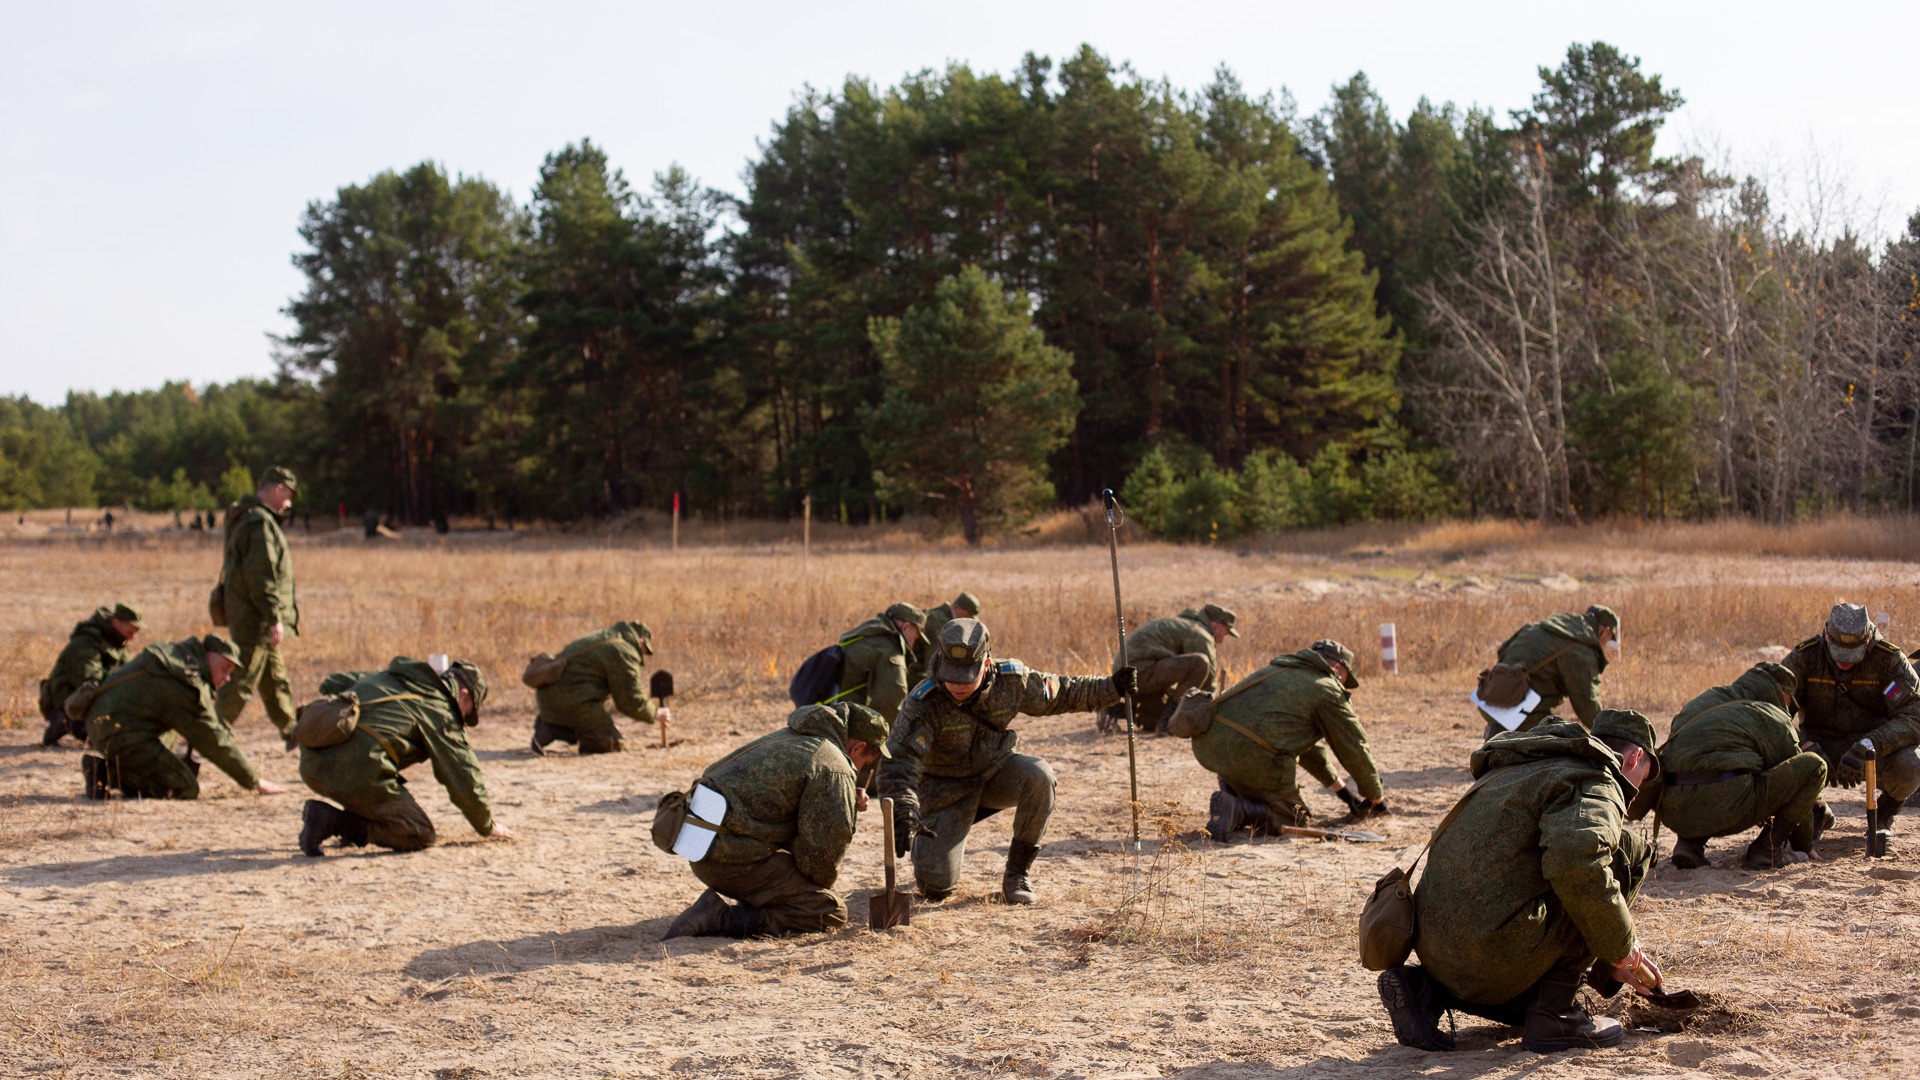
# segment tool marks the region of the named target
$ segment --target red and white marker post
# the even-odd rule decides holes
[[[1386,674],[1397,675],[1397,641],[1396,624],[1392,623],[1380,624],[1380,642],[1382,669]]]

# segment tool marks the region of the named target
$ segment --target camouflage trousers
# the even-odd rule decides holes
[[[933,834],[914,837],[911,855],[915,879],[922,894],[944,894],[954,889],[961,878],[965,859],[965,843],[972,825],[1002,810],[1014,808],[1013,839],[1035,845],[1042,841],[1055,802],[1056,776],[1051,766],[1041,758],[1015,753],[1002,762],[975,792],[922,819]]]
[[[1139,665],[1134,696],[1136,722],[1142,731],[1151,732],[1163,729],[1173,710],[1187,690],[1212,688],[1213,670],[1205,654],[1182,654],[1146,662]]]
[[[200,791],[196,772],[160,738],[148,733],[126,732],[114,735],[98,748],[107,761],[107,784],[130,798],[197,799]]]
[[[228,680],[215,694],[216,711],[222,720],[232,727],[258,687],[269,720],[283,737],[290,737],[295,723],[295,710],[287,669],[280,649],[259,641],[241,645],[239,664]]]
[[[591,711],[599,715],[580,715],[584,710],[560,720],[548,720],[543,714],[535,717],[534,738],[544,746],[556,741],[577,746],[580,754],[584,755],[624,751],[624,741],[611,715],[604,706],[595,705]]]
[[[357,733],[345,743],[322,749],[304,748],[301,752],[300,775],[313,792],[338,803],[346,810],[370,821],[369,842],[398,851],[417,851],[433,845],[437,839],[436,829],[418,802],[405,789],[404,780],[385,753],[371,752]]]
[[[1811,842],[1813,819],[1827,774],[1826,765],[1819,755],[1803,751],[1772,769],[1705,784],[1679,785],[1669,779],[1660,800],[1660,820],[1682,838],[1697,839],[1736,835],[1778,816],[1792,823],[1796,841]]]
[[[1877,787],[1890,799],[1898,803],[1920,790],[1920,756],[1912,746],[1879,757],[1876,766]],[[1863,735],[1831,733],[1800,730],[1803,741],[1812,741],[1816,752],[1826,761],[1829,781],[1835,777],[1839,760]]]
[[[690,864],[696,878],[719,894],[761,911],[765,933],[773,934],[831,931],[845,926],[848,917],[845,903],[839,896],[815,882],[799,870],[792,854],[784,850],[753,863],[729,864],[704,861]]]

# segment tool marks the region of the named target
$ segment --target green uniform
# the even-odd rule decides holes
[[[1629,907],[1651,867],[1653,850],[1623,820],[1634,789],[1621,772],[1621,758],[1577,724],[1552,718],[1531,731],[1498,734],[1471,756],[1474,778],[1491,777],[1471,795],[1456,820],[1434,840],[1415,897],[1418,925],[1416,944],[1422,966],[1457,999],[1491,1005],[1506,1003],[1530,991],[1551,969],[1588,969],[1596,958],[1617,962],[1631,953],[1636,937]]]
[[[321,749],[301,748],[300,775],[312,790],[371,822],[368,840],[399,851],[419,850],[436,842],[434,826],[406,788],[403,769],[430,761],[434,777],[479,835],[492,835],[494,823],[489,796],[478,761],[469,743],[457,700],[457,688],[422,661],[397,656],[383,672],[335,672],[320,683],[321,694],[352,692],[361,704],[356,730],[345,742]]]
[[[1367,737],[1352,708],[1350,694],[1325,656],[1311,648],[1276,657],[1221,696],[1214,724],[1191,741],[1197,763],[1220,778],[1224,789],[1271,807],[1293,808],[1303,804],[1296,782],[1296,764],[1327,788],[1340,783],[1326,753],[1327,747],[1354,779],[1360,795],[1373,801],[1385,797],[1380,775],[1370,753]],[[1279,751],[1268,751],[1233,725],[1247,729]]]
[[[916,837],[911,848],[915,876],[924,894],[945,894],[957,886],[964,864],[964,842],[973,823],[1003,809],[1014,807],[1013,840],[1035,845],[1042,839],[1054,804],[1055,776],[1051,766],[1038,757],[1014,753],[1019,734],[1008,729],[1017,714],[1040,716],[1097,710],[1120,699],[1109,676],[1061,676],[1031,670],[1018,660],[996,660],[977,692],[960,703],[938,683],[928,679],[917,686],[895,720],[888,741],[890,757],[882,761],[879,776],[881,794],[912,810],[935,835]]]
[[[1189,608],[1177,615],[1150,620],[1126,638],[1126,662],[1138,669],[1133,697],[1136,723],[1148,732],[1163,731],[1177,702],[1190,688],[1213,690],[1217,682],[1218,665],[1217,644],[1211,632],[1211,621],[1200,608]]]
[[[640,624],[628,621],[573,641],[559,655],[566,663],[560,679],[535,691],[538,708],[537,726],[543,724],[563,731],[545,733],[569,742],[577,742],[583,754],[622,750],[622,738],[606,705],[609,699],[625,715],[640,722],[654,723],[659,713],[642,680],[647,648]]]
[[[809,704],[790,714],[786,727],[746,744],[707,768],[699,782],[727,798],[727,812],[706,856],[691,866],[697,878],[720,894],[759,909],[767,933],[835,930],[846,923],[845,903],[831,890],[837,879],[838,867],[854,835],[857,792],[856,770],[847,752],[847,723],[831,708]]]
[[[231,637],[240,651],[239,668],[217,694],[218,714],[231,726],[258,687],[269,719],[284,736],[290,736],[295,720],[291,689],[281,649],[267,644],[268,633],[277,622],[290,635],[298,632],[298,613],[289,547],[278,517],[254,494],[232,503],[226,514],[222,581],[225,587],[225,608]]]
[[[1861,662],[1842,672],[1833,661],[1823,637],[1817,635],[1797,645],[1781,663],[1797,676],[1795,697],[1800,709],[1799,732],[1804,740],[1811,740],[1827,763],[1829,781],[1842,782],[1835,765],[1850,746],[1864,738],[1872,740],[1878,759],[1878,786],[1896,805],[1920,788],[1920,758],[1913,749],[1920,740],[1920,683],[1910,662],[1897,647],[1882,639],[1875,639]]]
[[[916,686],[926,678],[930,643],[938,642],[940,629],[955,617],[951,601],[926,610],[926,622],[917,645],[914,649],[908,665],[908,686]]]
[[[168,733],[178,733],[195,752],[233,778],[242,788],[253,789],[259,784],[259,774],[215,712],[207,655],[200,639],[190,638],[177,642],[152,644],[106,675],[85,716],[89,744],[107,759],[109,785],[132,797],[197,799],[200,789],[195,771],[168,747]]]
[[[108,672],[126,662],[128,658],[127,642],[112,625],[113,607],[99,607],[93,615],[75,625],[68,642],[59,655],[48,677],[44,698],[51,711],[43,717],[52,725],[57,723],[62,733],[71,733],[85,739],[84,729],[73,732],[63,711],[64,700],[84,682],[103,682]]]
[[[1601,708],[1599,697],[1602,676],[1608,661],[1594,627],[1582,613],[1561,613],[1522,627],[1501,645],[1497,655],[1500,663],[1516,663],[1531,669],[1529,687],[1540,694],[1541,700],[1516,730],[1529,731],[1563,702],[1569,702],[1577,719],[1589,728]],[[1505,730],[1489,718],[1487,728],[1488,738]]]
[[[861,624],[841,637],[839,643],[844,655],[838,680],[839,692],[833,700],[864,705],[873,709],[890,723],[897,716],[909,690],[907,671],[914,658],[914,652],[891,620],[883,614]]]
[[[1712,688],[1688,702],[1672,722],[1670,736],[1659,752],[1665,781],[1659,804],[1660,820],[1682,838],[1701,839],[1738,834],[1780,815],[1794,825],[1790,840],[1802,851],[1811,846],[1826,769],[1818,754],[1801,751],[1788,715],[1779,707],[1781,687],[1761,672],[1750,670],[1730,685]]]

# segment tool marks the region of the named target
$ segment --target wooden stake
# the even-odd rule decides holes
[[[803,497],[803,559],[810,559],[811,495],[809,494]]]
[[[680,494],[676,491],[673,496],[672,513],[671,549],[677,551],[677,540],[680,515]]]

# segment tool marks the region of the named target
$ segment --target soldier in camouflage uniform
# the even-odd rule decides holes
[[[1826,761],[1828,783],[1849,789],[1863,783],[1865,762],[1877,759],[1877,785],[1884,794],[1879,800],[1877,828],[1888,831],[1904,800],[1920,789],[1920,757],[1914,748],[1920,743],[1920,705],[1914,668],[1897,647],[1881,638],[1863,606],[1843,602],[1833,608],[1823,632],[1797,645],[1782,662],[1797,677],[1793,695],[1800,708],[1799,730],[1803,748],[1816,752]]]
[[[1800,750],[1790,717],[1797,678],[1783,665],[1761,662],[1728,685],[1709,689],[1687,703],[1673,720],[1667,742],[1659,749],[1664,779],[1659,799],[1660,820],[1680,836],[1671,857],[1676,868],[1691,869],[1707,866],[1706,842],[1714,837],[1740,834],[1757,825],[1765,825],[1744,856],[1745,868],[1759,870],[1808,861],[1818,836],[1833,822],[1833,814],[1819,798],[1828,772],[1819,754]]]
[[[425,761],[477,834],[509,840],[513,833],[495,819],[482,773],[465,731],[479,722],[479,707],[488,697],[488,685],[478,667],[467,660],[455,661],[442,676],[424,662],[396,656],[385,671],[334,673],[320,683],[321,695],[351,693],[359,702],[358,724],[347,740],[329,747],[301,749],[300,776],[315,793],[339,802],[344,810],[315,799],[306,802],[299,842],[303,854],[320,857],[324,841],[335,838],[357,847],[371,843],[398,851],[419,851],[437,842],[435,826],[406,788],[402,770]]]
[[[925,626],[921,630],[919,643],[909,667],[909,686],[916,686],[926,678],[927,659],[930,652],[930,643],[938,641],[941,628],[953,618],[978,618],[981,610],[980,601],[974,593],[962,591],[955,600],[927,609]]]
[[[100,607],[88,618],[75,625],[68,642],[59,655],[44,685],[41,701],[46,726],[41,744],[49,747],[57,745],[64,736],[71,735],[84,744],[86,737],[85,723],[72,721],[64,712],[64,702],[83,682],[103,682],[107,673],[128,660],[128,646],[141,628],[140,614],[132,605],[121,603],[111,608]]]
[[[577,745],[582,755],[623,751],[623,740],[606,706],[609,699],[629,718],[649,725],[661,719],[671,720],[670,710],[657,706],[648,696],[642,679],[646,659],[653,653],[650,627],[639,621],[627,621],[570,642],[558,656],[566,664],[559,680],[536,689],[537,714],[530,748],[536,754],[544,754],[545,747],[556,740]]]
[[[226,512],[222,577],[227,625],[240,652],[240,670],[221,689],[216,699],[219,716],[231,727],[258,687],[268,716],[292,750],[292,732],[295,721],[292,693],[281,648],[286,633],[298,633],[299,616],[288,544],[281,523],[289,513],[298,481],[292,470],[275,466],[261,476],[256,492],[233,503]]]
[[[1359,818],[1388,813],[1379,773],[1370,753],[1367,737],[1351,706],[1351,691],[1360,684],[1352,672],[1355,654],[1337,641],[1322,639],[1293,654],[1277,656],[1217,699],[1215,719],[1206,731],[1192,739],[1193,753],[1200,766],[1219,776],[1219,789],[1211,798],[1207,832],[1216,842],[1226,843],[1235,830],[1248,825],[1256,832],[1305,823],[1310,816],[1296,783],[1296,764],[1338,797]],[[1354,791],[1341,783],[1328,760],[1323,740],[1349,774]]]
[[[88,798],[105,799],[109,788],[117,788],[129,797],[196,799],[200,793],[199,762],[175,754],[166,743],[170,734],[179,734],[191,749],[225,772],[244,789],[263,794],[279,794],[281,787],[263,779],[213,709],[214,692],[236,671],[236,649],[224,636],[209,636],[151,645],[107,674],[84,714],[89,745],[102,756],[86,755],[81,763]]]
[[[907,678],[908,669],[914,658],[926,620],[925,612],[909,604],[896,602],[884,612],[850,630],[838,642],[844,655],[838,680],[839,692],[829,701],[861,704],[873,709],[890,723],[898,713],[910,687]]]
[[[670,925],[661,940],[685,936],[748,937],[835,930],[846,924],[846,906],[833,890],[841,860],[854,835],[860,799],[856,776],[886,756],[887,725],[877,712],[860,704],[804,705],[790,715],[785,728],[746,744],[709,767],[698,783],[725,797],[727,808],[709,850],[690,867],[708,890]]]
[[[1638,943],[1630,907],[1652,866],[1652,848],[1624,824],[1628,804],[1657,768],[1652,725],[1638,713],[1608,709],[1596,715],[1591,729],[1553,717],[1529,731],[1497,734],[1471,756],[1475,781],[1453,821],[1433,838],[1428,864],[1415,892],[1418,963],[1382,971],[1377,984],[1401,1044],[1429,1050],[1453,1050],[1453,1040],[1437,1026],[1442,1011],[1456,1009],[1523,1029],[1522,1046],[1536,1052],[1616,1045],[1624,1035],[1617,1021],[1587,1014],[1574,1001],[1584,973],[1611,992],[1626,982],[1651,992],[1660,980]],[[1650,986],[1632,974],[1642,962],[1655,973]]]
[[[1238,637],[1235,612],[1212,603],[1184,610],[1179,615],[1150,620],[1126,638],[1125,658],[1138,672],[1138,687],[1133,693],[1135,722],[1144,733],[1166,734],[1167,724],[1181,697],[1190,689],[1214,690],[1219,674],[1218,648],[1229,636]],[[1124,712],[1112,708],[1103,713],[1099,723],[1101,732],[1113,731],[1124,724]]]
[[[1620,618],[1606,606],[1592,605],[1583,613],[1561,613],[1522,627],[1498,648],[1498,662],[1519,664],[1530,669],[1529,687],[1540,694],[1540,701],[1514,731],[1529,731],[1564,701],[1568,701],[1581,724],[1590,726],[1601,708],[1599,697],[1602,675],[1608,663],[1607,646],[1619,638]],[[1507,730],[1487,716],[1486,738]]]
[[[1117,668],[1111,677],[1055,675],[1031,670],[1018,660],[992,660],[989,630],[978,620],[957,618],[947,623],[929,665],[929,678],[916,687],[894,723],[879,778],[880,792],[895,799],[895,851],[901,856],[911,853],[919,893],[934,902],[946,898],[957,887],[963,867],[966,839],[973,824],[1005,808],[1016,808],[1003,882],[1002,897],[1010,904],[1031,904],[1036,899],[1029,875],[1054,804],[1055,773],[1043,758],[1013,753],[1019,734],[1007,729],[1018,713],[1040,716],[1097,710],[1133,688],[1135,668]]]

